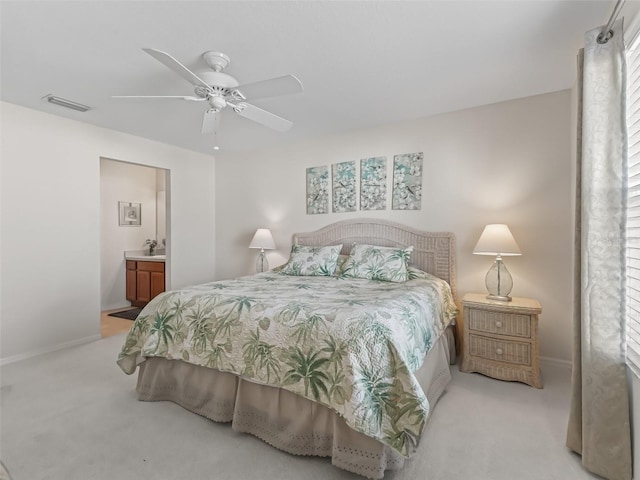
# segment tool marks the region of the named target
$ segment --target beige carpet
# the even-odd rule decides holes
[[[14,480],[125,480],[156,479],[167,480],[260,479],[305,480],[362,478],[336,469],[325,459],[295,457],[281,452],[248,435],[236,433],[227,425],[214,423],[190,413],[173,404],[138,402],[135,398],[135,377],[123,374],[114,362],[125,335],[119,334],[113,337],[5,366],[1,370],[0,457]],[[538,390],[521,384],[496,381],[477,374],[463,374],[453,367],[453,380],[435,410],[417,453],[402,471],[384,477],[395,480],[573,480],[597,478],[583,471],[578,458],[563,446],[568,411],[570,373],[567,368],[543,366],[544,390]]]

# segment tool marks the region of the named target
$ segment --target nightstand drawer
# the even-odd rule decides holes
[[[469,329],[484,332],[522,337],[531,338],[531,319],[529,315],[513,314],[475,309],[470,309],[469,314]]]
[[[473,356],[487,359],[515,364],[526,365],[531,365],[531,347],[530,343],[526,343],[498,340],[491,338],[469,334],[469,354]]]

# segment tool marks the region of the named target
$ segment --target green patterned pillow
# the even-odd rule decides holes
[[[340,276],[342,275],[342,271],[346,261],[349,257],[349,255],[346,255],[340,254],[337,263],[337,267],[334,273],[335,276]]]
[[[404,282],[409,279],[408,270],[408,265],[413,246],[405,248],[383,247],[368,245],[361,245],[355,244],[352,249],[349,257],[342,267],[342,275],[346,277],[360,278],[393,282]]]
[[[293,245],[289,259],[286,265],[282,268],[281,272],[288,275],[307,276],[332,276],[336,270],[339,256],[343,244],[323,247],[314,247],[299,245]]]

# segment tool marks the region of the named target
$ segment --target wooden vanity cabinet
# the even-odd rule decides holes
[[[134,306],[143,307],[152,299],[159,294],[165,291],[165,262],[160,262],[126,260],[126,298]]]

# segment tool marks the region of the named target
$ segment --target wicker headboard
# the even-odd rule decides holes
[[[343,244],[342,254],[349,254],[353,243],[376,245],[381,246],[402,247],[413,246],[414,250],[411,256],[411,264],[448,282],[456,299],[456,280],[455,237],[453,233],[447,232],[430,232],[418,230],[398,223],[377,219],[355,219],[333,223],[313,232],[293,234],[293,244],[316,246]]]

